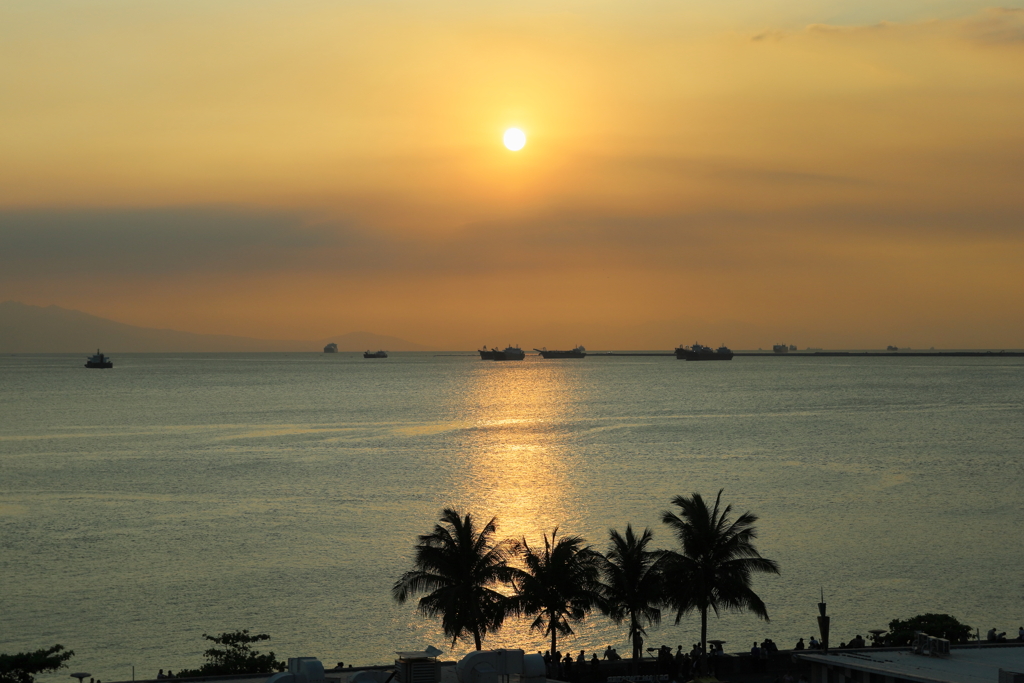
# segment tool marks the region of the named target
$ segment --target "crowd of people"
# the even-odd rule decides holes
[[[588,657],[585,650],[580,650],[577,656],[567,653],[546,651],[542,653],[549,679],[574,682],[597,679],[605,675],[601,670],[602,665],[623,660],[614,647],[607,646],[600,658],[595,651]],[[655,660],[655,676],[666,676],[672,681],[693,679],[699,672],[702,649],[700,643],[694,643],[689,651],[684,651],[680,644],[674,652],[670,646],[664,645],[657,649]],[[711,673],[715,673],[719,658],[725,655],[721,641],[709,642],[708,653],[708,660]],[[771,639],[766,639],[760,646],[764,653],[763,658],[766,663],[770,653],[778,652],[778,648]],[[648,652],[654,654],[654,648],[648,648]],[[759,662],[761,657],[759,649]]]

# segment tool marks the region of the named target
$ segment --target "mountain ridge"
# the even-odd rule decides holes
[[[435,349],[396,337],[360,331],[352,332],[319,340],[289,340],[263,339],[230,335],[209,335],[162,328],[150,328],[126,324],[73,309],[67,309],[54,305],[43,307],[12,301],[0,302],[0,353],[53,353],[88,352],[97,347],[108,353],[155,352],[274,352],[321,351],[328,342],[338,343],[339,352],[348,352],[383,349],[390,351],[430,351]]]

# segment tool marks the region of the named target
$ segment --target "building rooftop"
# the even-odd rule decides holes
[[[794,653],[796,657],[807,662],[868,672],[923,683],[994,683],[999,680],[999,669],[1024,674],[1024,645],[997,647],[973,647],[951,648],[949,656],[934,656],[915,654],[909,650],[880,650],[862,649],[853,651],[831,650],[828,654],[809,652]]]

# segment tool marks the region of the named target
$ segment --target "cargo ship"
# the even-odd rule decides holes
[[[376,352],[372,352],[368,350],[362,356],[367,359],[378,358],[387,358],[388,356],[387,352],[383,350],[379,350]]]
[[[97,348],[97,354],[88,357],[84,367],[89,368],[98,368],[105,369],[114,367],[111,359],[103,354]]]
[[[541,349],[533,349],[546,359],[583,359],[586,355],[586,349],[581,345],[569,350],[547,350],[546,347]]]
[[[519,346],[512,347],[511,345],[502,350],[493,347],[489,350],[485,347],[479,351],[481,359],[486,360],[494,360],[498,361],[511,360],[523,360],[526,354]]]
[[[717,350],[695,343],[691,346],[681,346],[675,349],[675,354],[677,359],[690,361],[717,360],[731,360],[734,355],[732,351],[723,344]]]
[[[338,353],[338,345],[332,342],[326,345],[323,350],[324,353]]]

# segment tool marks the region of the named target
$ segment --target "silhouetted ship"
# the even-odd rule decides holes
[[[511,360],[523,360],[526,354],[519,346],[512,347],[511,345],[502,350],[493,347],[489,350],[485,347],[479,350],[480,357],[484,360],[494,360],[498,361]]]
[[[103,354],[97,348],[97,354],[88,357],[84,367],[89,368],[113,368],[113,363],[111,359]]]
[[[323,348],[324,353],[338,353],[338,345],[335,343],[329,343]]]
[[[387,352],[382,350],[378,350],[377,352],[372,352],[368,350],[362,356],[367,359],[380,358],[387,358],[388,356]]]
[[[711,360],[731,360],[734,354],[729,348],[723,345],[716,350],[710,348],[696,343],[691,346],[681,346],[675,349],[675,354],[677,359],[698,361]]]
[[[569,350],[548,350],[545,348],[534,350],[539,352],[542,357],[546,359],[583,359],[586,355],[586,349],[581,345]]]
[[[777,354],[785,354],[791,352],[796,352],[798,349],[796,345],[777,344],[773,346],[773,352]]]

